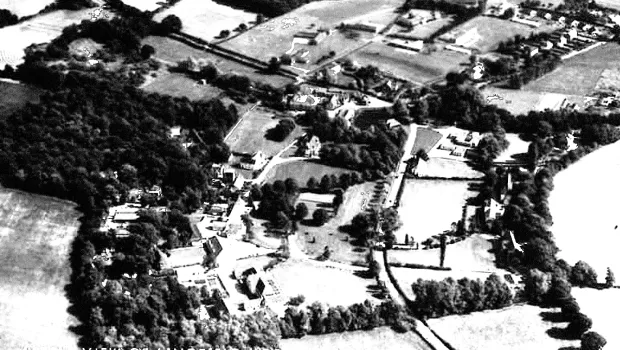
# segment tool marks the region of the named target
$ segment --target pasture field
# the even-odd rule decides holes
[[[522,90],[541,92],[551,92],[572,95],[586,96],[595,92],[597,84],[605,70],[620,68],[620,63],[617,58],[620,57],[620,45],[613,43],[607,43],[591,50],[568,59],[564,60],[562,65],[552,72],[524,86]]]
[[[77,24],[84,20],[88,20],[92,17],[88,14],[93,9],[84,9],[76,11],[60,10],[40,15],[18,24],[0,29],[0,43],[2,43],[0,50],[0,70],[6,63],[14,67],[23,62],[24,53],[24,49],[32,44],[37,44],[46,43],[57,37],[61,34],[63,28],[73,24]]]
[[[27,16],[36,14],[48,5],[54,2],[54,0],[0,0],[0,9],[5,9],[16,15],[21,18]]]
[[[367,331],[360,331],[328,334],[324,335],[308,335],[302,338],[298,339],[293,338],[280,340],[282,350],[314,350],[319,349],[342,350],[354,349],[365,350],[390,349],[427,350],[431,348],[426,343],[416,332],[398,333],[387,327],[382,327]]]
[[[510,133],[506,133],[506,139],[508,140],[509,144],[508,148],[499,155],[495,160],[499,162],[513,161],[518,160],[514,157],[528,152],[529,144],[532,142],[522,140],[518,134]]]
[[[620,312],[620,305],[618,301],[620,297],[620,289],[615,288],[611,289],[600,290],[589,288],[572,288],[572,294],[576,299],[581,308],[581,311],[591,318],[593,322],[592,330],[602,335],[607,341],[606,349],[616,349],[620,348],[620,334],[615,323],[612,319],[612,316]]]
[[[267,158],[275,155],[304,133],[302,127],[297,126],[286,139],[281,142],[272,141],[266,138],[267,131],[275,127],[278,123],[280,119],[276,118],[274,112],[260,107],[251,111],[243,117],[243,119],[225,140],[231,151],[237,153],[252,153],[261,150]]]
[[[321,262],[309,260],[299,260],[291,258],[273,268],[269,273],[280,288],[282,300],[285,302],[298,295],[304,295],[306,299],[305,304],[309,305],[316,301],[332,306],[346,306],[363,302],[368,299],[374,302],[380,301],[372,296],[372,290],[369,286],[375,285],[375,279],[365,279],[355,275],[353,269],[349,269],[327,266]]]
[[[531,305],[514,305],[505,309],[477,312],[467,315],[456,315],[427,320],[430,327],[451,345],[458,346],[458,350],[477,350],[481,348],[499,350],[544,349],[571,349],[570,345],[576,348],[580,345],[578,340],[561,340],[553,338],[547,334],[548,330],[558,327],[563,328],[568,324],[564,322],[558,323],[544,320],[541,314],[554,313],[560,310],[546,309]]]
[[[480,179],[484,176],[482,172],[472,169],[465,160],[449,158],[435,157],[431,155],[430,161],[420,161],[416,167],[415,172],[416,176],[423,178],[461,179]],[[448,151],[440,151],[444,153]]]
[[[71,243],[77,232],[79,224],[78,218],[80,214],[75,210],[75,204],[51,198],[0,188],[0,281],[0,339],[5,349],[45,348],[53,344],[60,348],[76,348],[77,338],[68,328],[77,325],[78,321],[66,311],[70,305],[65,296],[64,287],[69,282],[70,270],[68,259]]]
[[[407,215],[401,214],[402,227],[395,232],[398,243],[405,243],[405,234],[417,242],[421,242],[432,236],[451,229],[451,224],[461,219],[463,207],[467,198],[474,196],[474,192],[468,189],[469,183],[465,181],[433,180],[405,179],[405,187],[400,200],[399,212]]]
[[[153,36],[149,36],[142,41],[142,44],[148,44],[154,47],[156,51],[153,57],[171,65],[176,66],[177,62],[184,60],[190,57],[197,59],[204,59],[213,63],[219,70],[222,74],[229,73],[234,73],[246,76],[252,80],[270,84],[276,87],[280,87],[292,82],[294,80],[282,76],[265,74],[257,69],[244,65],[198,49],[193,48],[180,42],[165,37]]]
[[[439,39],[446,39],[455,32],[463,33],[472,29],[476,28],[480,38],[476,41],[466,46],[471,49],[477,49],[484,53],[495,49],[500,42],[511,39],[516,35],[520,35],[527,38],[531,33],[549,32],[554,29],[550,26],[544,24],[537,28],[533,28],[523,24],[497,18],[484,16],[478,16],[466,22],[447,33],[440,36]]]
[[[256,14],[247,12],[217,3],[211,0],[182,0],[176,4],[155,15],[154,20],[159,22],[169,15],[176,15],[182,20],[183,26],[183,32],[210,41],[220,34],[221,30],[229,30],[233,34],[233,30],[243,23],[249,27],[256,18]]]
[[[426,127],[420,126],[416,128],[416,135],[414,145],[411,151],[410,155],[414,155],[420,150],[424,150],[427,154],[444,136],[439,132]]]
[[[285,180],[288,178],[294,178],[297,180],[301,187],[305,187],[308,180],[313,177],[320,181],[323,176],[334,174],[338,176],[343,173],[350,173],[354,171],[348,169],[329,166],[314,162],[301,160],[303,161],[293,161],[279,164],[272,168],[266,176],[264,182],[270,183],[276,180]]]
[[[263,61],[267,61],[272,57],[279,57],[291,49],[295,33],[302,31],[312,31],[320,28],[331,29],[333,33],[316,46],[308,45],[302,46],[310,51],[310,61],[314,62],[323,55],[334,49],[337,53],[353,49],[362,45],[372,37],[371,33],[360,33],[360,39],[345,39],[342,34],[335,31],[336,27],[345,22],[371,22],[377,24],[381,27],[385,26],[397,17],[396,10],[403,2],[395,0],[387,0],[380,3],[370,0],[341,0],[337,1],[322,1],[309,3],[291,12],[263,23],[222,44],[225,48],[245,54]],[[296,45],[297,49],[303,45]]]
[[[219,97],[224,93],[223,90],[209,84],[203,85],[198,85],[196,81],[180,73],[173,73],[163,72],[160,70],[157,76],[141,88],[147,92],[158,93],[164,95],[169,95],[175,97],[186,97],[191,100],[206,100]]]
[[[39,103],[39,96],[44,92],[41,89],[20,83],[19,84],[0,80],[0,119],[5,117],[18,110],[29,102],[35,103]]]
[[[315,258],[323,253],[325,246],[329,246],[332,252],[329,260],[350,264],[353,263],[365,263],[365,259],[367,252],[367,248],[356,247],[352,244],[348,234],[340,231],[339,226],[350,224],[354,216],[363,211],[368,201],[375,186],[375,182],[365,182],[367,183],[351,186],[344,194],[343,202],[335,216],[322,226],[318,227],[309,225],[300,224],[295,238],[302,251],[310,257]],[[313,210],[309,210],[309,214],[307,219],[311,219]],[[316,243],[310,243],[314,237]]]
[[[375,42],[351,54],[348,57],[363,66],[368,65],[375,65],[383,71],[417,83],[422,83],[442,77],[449,72],[460,70],[460,65],[469,61],[467,55],[446,50],[438,51],[427,54],[417,53],[410,51],[403,50],[381,43]]]

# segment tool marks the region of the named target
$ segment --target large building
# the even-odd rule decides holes
[[[241,158],[239,165],[242,169],[250,170],[255,171],[261,170],[266,164],[267,160],[262,151],[258,151],[251,155],[246,155]]]
[[[310,135],[305,135],[298,140],[299,148],[300,152],[306,157],[311,158],[315,158],[319,157],[319,153],[321,148],[321,143],[319,139],[316,135],[308,136]]]

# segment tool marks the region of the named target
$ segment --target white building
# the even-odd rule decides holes
[[[242,157],[239,164],[242,169],[250,170],[255,171],[261,170],[267,163],[267,159],[261,151],[258,151],[251,156],[247,155]]]

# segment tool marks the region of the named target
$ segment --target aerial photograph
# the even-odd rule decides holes
[[[620,315],[620,9],[619,0],[271,0],[0,0],[0,350],[620,350],[620,331],[613,317]]]

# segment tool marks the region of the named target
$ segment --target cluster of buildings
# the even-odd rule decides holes
[[[423,11],[417,10],[415,11],[410,11],[397,18],[396,24],[400,26],[412,29],[419,25],[423,25],[438,19],[442,18],[441,12],[435,11]]]
[[[368,32],[374,34],[378,33],[381,29],[381,25],[368,22],[351,22],[347,23],[342,23],[340,28],[359,31]]]
[[[294,38],[295,38],[294,42],[301,44],[310,45],[316,45],[322,41],[331,34],[331,29],[319,29],[312,31],[300,31],[294,34]]]
[[[341,92],[330,92],[317,89],[305,89],[295,94],[290,94],[284,97],[283,102],[286,105],[287,109],[301,111],[306,111],[315,109],[319,105],[324,106],[328,111],[332,111],[351,101],[352,97],[349,93]],[[337,64],[337,65],[341,70],[341,66]]]
[[[468,150],[476,147],[480,141],[482,137],[481,133],[476,132],[461,130],[454,130],[448,135],[447,139],[449,142],[444,141],[439,144],[438,149],[441,150],[450,152],[450,156],[461,157],[466,156]]]
[[[474,27],[467,30],[462,31],[454,30],[439,37],[450,44],[444,47],[449,50],[470,55],[474,53],[474,49],[469,48],[472,46],[482,38],[478,31],[476,27]]]

